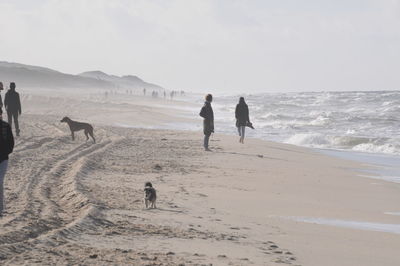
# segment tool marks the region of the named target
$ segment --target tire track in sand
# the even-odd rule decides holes
[[[90,170],[90,163],[89,156],[98,152],[104,152],[114,141],[109,139],[93,145],[82,144],[74,147],[50,159],[44,160],[43,156],[52,150],[48,147],[61,151],[68,147],[62,140],[56,139],[45,145],[39,146],[39,151],[36,151],[37,157],[37,161],[43,160],[42,166],[35,168],[31,168],[27,177],[27,183],[23,186],[25,195],[19,198],[25,200],[22,211],[18,212],[16,216],[0,225],[4,228],[13,228],[0,234],[0,256],[4,256],[22,252],[31,246],[33,241],[52,232],[59,231],[68,228],[68,224],[76,224],[75,220],[83,220],[92,210],[88,200],[79,190],[76,178]],[[24,158],[28,158],[33,154],[27,155],[21,154],[20,163]]]

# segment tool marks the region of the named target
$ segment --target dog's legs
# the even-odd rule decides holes
[[[85,129],[84,132],[84,133],[86,137],[86,141],[89,140],[88,132],[89,131]]]
[[[89,134],[93,140],[94,142],[95,143],[96,143],[95,136],[94,138],[93,130],[91,130],[90,129]]]

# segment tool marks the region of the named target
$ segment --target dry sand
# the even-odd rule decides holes
[[[397,210],[400,200],[399,185],[362,177],[354,170],[366,166],[329,157],[308,149],[251,139],[241,146],[236,137],[215,135],[211,140],[212,152],[204,152],[201,147],[202,137],[201,132],[192,132],[114,127],[106,125],[117,123],[139,126],[159,125],[178,118],[174,118],[178,111],[164,103],[154,102],[135,96],[127,103],[93,100],[79,101],[72,96],[61,99],[55,96],[25,95],[23,104],[25,112],[21,118],[22,135],[17,140],[15,150],[11,158],[5,184],[7,215],[0,220],[0,263],[7,265],[33,264],[154,265],[365,265],[400,265],[400,260],[397,255],[400,239],[397,234],[352,229],[298,222],[290,217],[313,217],[392,224],[399,223],[400,216],[386,215],[382,212]],[[66,114],[77,120],[94,121],[97,143],[86,142],[81,131],[75,141],[71,141],[67,125],[58,122]],[[145,210],[142,203],[144,182],[151,180],[158,192],[157,209]]]

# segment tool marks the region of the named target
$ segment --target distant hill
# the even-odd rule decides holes
[[[13,81],[17,83],[17,87],[42,88],[90,88],[113,89],[121,88],[128,89],[140,89],[144,88],[148,89],[159,90],[164,89],[157,85],[146,82],[135,76],[123,76],[121,77],[110,75],[100,71],[95,71],[85,72],[78,75],[67,74],[47,68],[16,63],[12,63],[0,61],[0,80],[7,86],[9,82]]]
[[[79,74],[79,76],[84,77],[110,82],[122,88],[143,88],[156,89],[158,90],[163,88],[155,84],[149,83],[146,82],[139,78],[139,77],[131,75],[124,76],[118,77],[120,76],[110,75],[101,71],[90,71]]]

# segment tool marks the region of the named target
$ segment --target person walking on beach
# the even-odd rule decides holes
[[[245,101],[243,96],[239,98],[239,103],[237,104],[235,112],[236,124],[238,131],[240,137],[239,142],[243,144],[244,142],[245,133],[245,129],[248,124],[250,124],[249,113],[248,106]]]
[[[213,98],[211,94],[207,94],[205,98],[205,102],[200,112],[200,116],[203,117],[203,131],[205,136],[204,137],[204,145],[205,151],[211,151],[209,148],[209,139],[211,135],[214,131],[214,115],[213,110],[211,104]]]
[[[19,93],[15,91],[16,86],[14,82],[10,82],[10,88],[7,92],[5,96],[4,105],[7,111],[8,121],[8,122],[11,128],[12,124],[12,120],[14,119],[14,121],[16,136],[19,136],[20,131],[19,127],[18,116],[21,115],[21,105],[20,100]]]
[[[4,122],[2,119],[2,108],[0,108],[0,217],[4,216],[3,215],[4,207],[4,179],[6,172],[8,164],[8,157],[10,153],[12,153],[14,146],[14,140],[11,128],[8,123]]]
[[[4,107],[3,106],[3,103],[1,95],[1,90],[5,89],[3,88],[3,84],[4,83],[0,82],[0,108]]]

